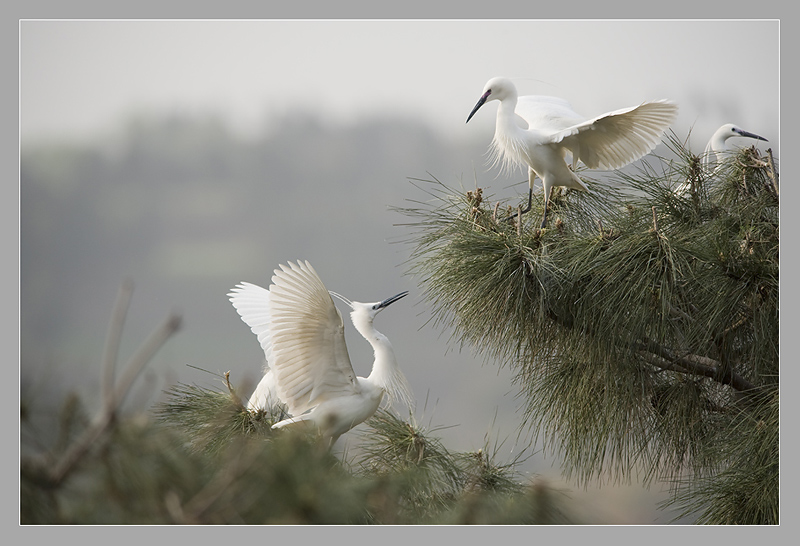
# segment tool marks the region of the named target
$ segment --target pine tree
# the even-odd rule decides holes
[[[626,481],[641,473],[647,485],[656,480],[672,483],[670,503],[703,524],[778,524],[778,422],[779,378],[778,338],[779,204],[778,173],[770,150],[765,158],[754,148],[744,149],[710,173],[674,134],[667,141],[672,157],[656,157],[654,166],[647,160],[633,172],[617,172],[602,184],[586,178],[592,191],[563,193],[556,188],[550,201],[549,226],[539,230],[535,209],[520,220],[505,221],[514,210],[489,203],[482,189],[456,191],[436,180],[414,182],[432,199],[398,211],[411,219],[407,242],[413,247],[408,273],[419,278],[433,309],[433,324],[452,327],[455,342],[472,347],[500,366],[510,365],[525,400],[524,427],[529,427],[546,448],[564,457],[564,475],[585,484],[606,474]]]

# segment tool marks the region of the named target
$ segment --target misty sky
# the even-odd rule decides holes
[[[441,132],[459,138],[471,132],[491,131],[494,109],[484,112],[467,126],[465,120],[488,78],[500,75],[514,79],[521,93],[562,96],[587,117],[652,99],[669,98],[682,108],[674,129],[684,135],[693,126],[693,148],[700,149],[715,128],[729,121],[766,137],[777,150],[779,99],[779,21],[23,21],[21,27],[21,139],[58,136],[72,138],[96,137],[133,112],[156,109],[164,112],[215,113],[241,131],[259,131],[275,117],[308,110],[342,122],[377,115],[417,116],[428,121]]]

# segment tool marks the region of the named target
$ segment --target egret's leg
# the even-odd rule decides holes
[[[534,181],[536,176],[534,170],[529,170],[529,197],[528,202],[526,208],[522,209],[518,214],[523,214],[529,212],[532,207],[532,199],[533,187]],[[509,221],[517,217],[518,213],[514,213],[505,220]]]
[[[545,204],[545,208],[540,227],[540,229],[544,229],[546,226],[547,209]]]
[[[546,225],[547,212],[549,201],[549,192],[546,191],[545,194],[544,211],[541,224],[540,229],[544,229]]]

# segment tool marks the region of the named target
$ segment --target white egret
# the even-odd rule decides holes
[[[495,164],[500,162],[504,170],[527,166],[529,170],[529,194],[528,205],[522,212],[528,212],[531,207],[534,180],[537,176],[542,180],[545,204],[541,227],[545,227],[550,191],[553,186],[563,186],[584,191],[589,190],[584,183],[566,163],[565,154],[571,152],[573,170],[579,160],[592,169],[617,169],[637,160],[654,149],[663,133],[677,117],[677,105],[665,100],[642,103],[638,106],[616,110],[588,120],[576,113],[568,102],[560,98],[544,96],[518,96],[515,85],[507,78],[497,77],[488,81],[479,100],[467,118],[467,123],[484,103],[494,100],[500,101],[497,113],[495,133],[491,145]]]
[[[727,143],[728,139],[735,137],[742,137],[765,141],[768,139],[744,130],[731,123],[723,125],[717,129],[705,147],[703,161],[706,169],[710,169],[716,164],[720,164],[723,158],[723,154],[731,150]],[[713,162],[711,157],[713,153]]]
[[[724,154],[729,153],[733,148],[726,142],[733,137],[741,137],[750,138],[758,140],[767,141],[767,139],[756,134],[744,130],[733,124],[728,123],[723,125],[716,130],[706,145],[702,159],[703,166],[705,170],[713,173],[717,171],[720,167],[724,158]],[[691,180],[688,180],[683,183],[675,190],[677,194],[683,195],[688,191],[691,186]]]
[[[270,290],[248,283],[240,283],[228,294],[233,305],[243,320],[257,336],[265,354],[269,368],[247,404],[250,409],[264,408],[278,400],[287,406],[290,417],[274,424],[272,428],[280,428],[296,423],[309,422],[315,424],[332,446],[340,435],[372,416],[387,393],[390,403],[398,400],[412,409],[413,399],[406,378],[398,367],[393,348],[388,339],[374,328],[373,320],[379,312],[408,294],[404,292],[379,302],[369,303],[352,302],[326,289],[313,267],[305,260],[275,269]],[[357,330],[374,348],[373,369],[368,377],[357,377],[353,370],[345,342],[342,317],[330,296],[336,297],[351,307],[351,319]]]

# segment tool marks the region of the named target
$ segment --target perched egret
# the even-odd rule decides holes
[[[730,152],[732,148],[727,143],[728,139],[735,137],[741,137],[750,138],[758,140],[767,141],[767,139],[758,135],[744,130],[733,124],[728,123],[718,128],[712,136],[706,145],[702,159],[703,166],[706,171],[713,172],[720,168],[724,154]],[[686,193],[691,186],[691,179],[684,182],[675,190],[677,194],[682,195]]]
[[[550,193],[552,186],[563,186],[584,191],[588,189],[584,183],[566,163],[565,154],[571,152],[573,170],[580,159],[588,168],[608,170],[620,168],[640,158],[651,151],[659,143],[661,135],[677,117],[677,106],[669,101],[645,102],[638,106],[616,110],[588,120],[576,113],[568,102],[560,98],[544,96],[518,96],[515,85],[506,78],[497,77],[488,81],[479,100],[467,118],[467,123],[484,103],[494,100],[500,101],[497,113],[495,134],[491,146],[495,164],[500,162],[505,171],[517,166],[529,167],[529,203],[522,212],[528,212],[531,207],[534,180],[537,176],[542,180],[545,204],[541,227],[545,227]]]
[[[341,435],[373,415],[386,393],[390,402],[398,400],[412,409],[413,399],[406,378],[398,367],[393,348],[388,339],[373,327],[374,317],[391,304],[408,294],[404,292],[379,302],[369,303],[352,302],[337,294],[328,291],[311,265],[305,260],[275,269],[270,290],[248,283],[240,283],[228,294],[233,305],[243,320],[257,336],[265,354],[269,368],[248,402],[249,409],[265,408],[279,400],[287,406],[290,417],[274,424],[272,428],[281,428],[295,423],[312,422],[332,446]],[[342,317],[330,296],[335,296],[351,308],[351,319],[357,330],[374,347],[373,369],[368,377],[357,377],[353,370],[345,342]]]
[[[703,160],[706,169],[710,169],[721,162],[723,154],[731,149],[727,144],[728,139],[732,137],[744,137],[764,141],[768,139],[744,130],[733,124],[725,124],[715,131],[705,148]],[[711,156],[713,152],[713,162]]]

